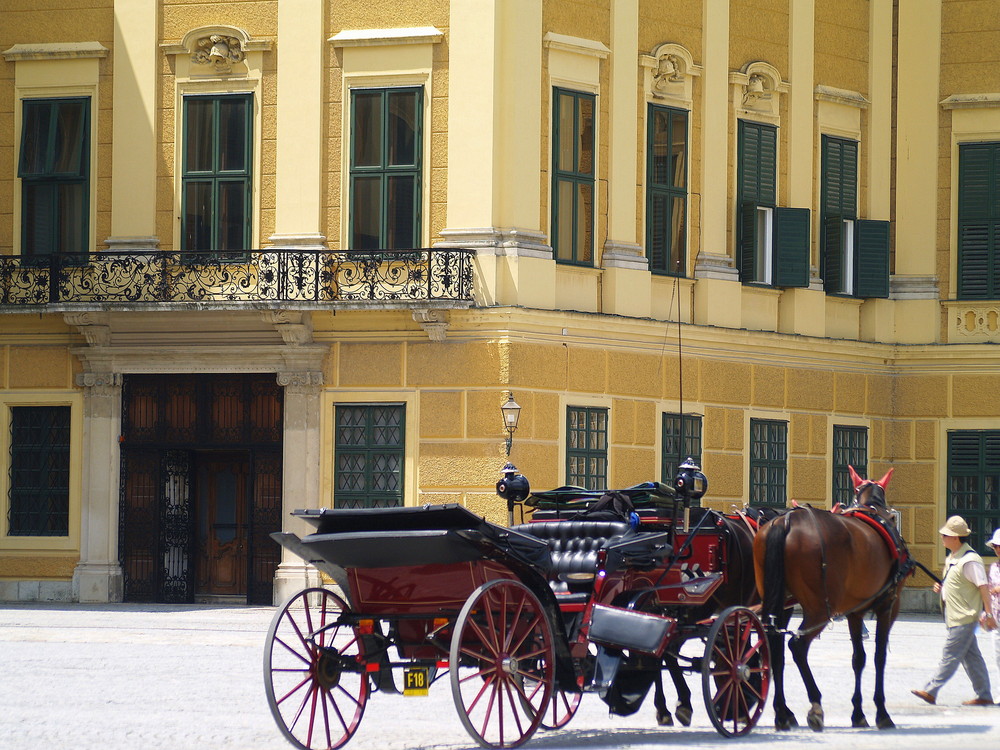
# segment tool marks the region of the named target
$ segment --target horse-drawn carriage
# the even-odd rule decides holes
[[[287,532],[273,538],[340,584],[342,596],[323,586],[297,592],[276,612],[265,645],[264,669],[267,698],[274,718],[286,738],[299,748],[337,748],[354,736],[373,691],[419,694],[447,679],[461,723],[483,748],[517,747],[527,741],[539,727],[559,728],[572,718],[584,693],[597,693],[616,714],[633,714],[654,685],[661,704],[660,671],[669,670],[681,693],[684,673],[700,674],[707,713],[718,732],[728,737],[750,732],[763,711],[771,676],[766,631],[749,604],[755,595],[751,555],[753,535],[744,520],[690,506],[704,491],[705,477],[688,462],[672,487],[653,482],[606,494],[572,487],[531,495],[524,479],[508,466],[497,490],[511,508],[523,504],[534,508],[529,522],[507,527],[493,524],[457,505],[357,510],[301,510],[293,514],[315,526],[315,532],[301,539]]]

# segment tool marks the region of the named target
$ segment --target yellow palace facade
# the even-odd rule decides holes
[[[895,468],[889,494],[913,550],[930,567],[943,561],[936,530],[952,512],[968,517],[979,548],[1000,518],[1000,65],[986,53],[1000,46],[1000,7],[987,0],[375,0],[367,2],[194,0],[7,1],[0,19],[0,600],[270,602],[315,576],[267,538],[273,530],[294,530],[294,508],[457,502],[500,522],[507,510],[492,490],[507,455],[499,408],[512,393],[522,411],[508,456],[539,490],[568,484],[599,488],[670,479],[679,459],[695,456],[711,481],[706,503],[716,507],[803,502],[826,506],[849,499],[848,464],[875,478]]]

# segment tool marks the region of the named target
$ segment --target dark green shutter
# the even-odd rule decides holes
[[[758,202],[765,205],[776,206],[776,170],[777,148],[777,129],[772,126],[759,125],[758,128],[760,132],[759,181]]]
[[[958,209],[958,298],[963,299],[991,299],[1000,296],[1000,261],[995,257],[1000,236],[1000,190],[997,185],[1000,180],[1000,144],[996,143],[960,144],[959,151]]]
[[[740,216],[739,223],[740,229],[737,249],[738,259],[737,260],[742,283],[750,283],[755,281],[755,260],[758,252],[757,243],[757,206],[753,203],[744,203],[740,208]]]
[[[760,282],[755,276],[756,256],[762,250],[757,247],[757,206],[774,208],[776,204],[776,187],[777,131],[775,126],[738,120],[738,154],[737,203],[739,210],[736,245],[741,281],[745,283]]]
[[[856,276],[855,293],[856,297],[877,298],[889,298],[889,250],[890,230],[888,221],[868,220],[858,219],[855,223],[855,247],[856,259],[855,268]]]
[[[844,222],[840,216],[828,216],[823,225],[824,249],[824,265],[823,272],[824,288],[827,293],[840,293],[843,288],[843,274],[841,249],[843,242]]]
[[[959,284],[958,297],[962,299],[987,299],[991,297],[990,276],[992,249],[995,244],[994,230],[990,222],[976,222],[972,223],[960,222],[958,230],[958,247],[959,251],[958,268]]]
[[[773,281],[775,286],[788,287],[809,287],[810,210],[805,208],[776,207],[774,211],[774,228]]]
[[[740,204],[751,202],[764,206],[772,207],[776,205],[777,130],[774,126],[740,120],[738,136],[738,157],[739,169],[738,188]]]

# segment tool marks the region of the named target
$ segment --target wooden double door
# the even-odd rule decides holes
[[[274,575],[280,560],[280,548],[268,535],[280,529],[281,483],[282,392],[273,375],[126,376],[123,391],[123,426],[121,446],[121,498],[119,528],[119,547],[126,601],[189,602],[217,596],[258,604],[272,604]]]

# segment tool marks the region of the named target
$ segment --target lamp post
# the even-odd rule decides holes
[[[513,433],[516,431],[521,408],[514,399],[512,392],[510,392],[507,402],[503,404],[500,408],[504,422],[504,426],[507,433],[506,444],[506,455],[509,456],[512,444]]]

